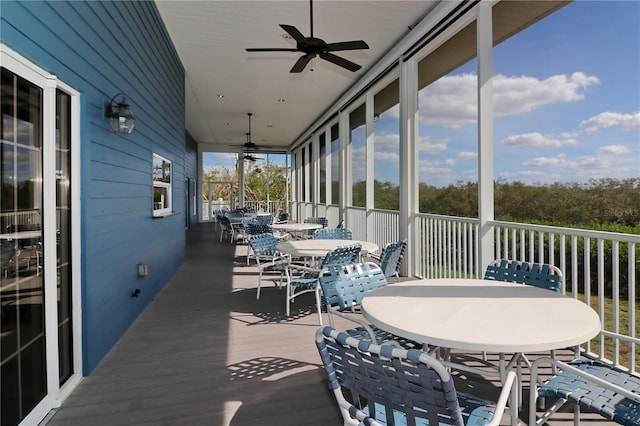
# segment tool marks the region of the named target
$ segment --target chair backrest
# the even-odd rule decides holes
[[[347,265],[354,263],[359,257],[361,249],[361,244],[359,243],[347,246],[340,246],[329,252],[324,257],[320,267],[321,275],[330,274],[334,274],[336,273]]]
[[[274,219],[272,215],[259,215],[255,217],[255,221],[256,221],[261,224],[265,225],[269,225],[272,224],[273,220]]]
[[[340,311],[352,308],[361,304],[363,297],[367,295],[371,290],[381,287],[386,286],[388,283],[381,268],[373,262],[364,262],[359,264],[352,264],[340,269],[335,270],[330,274],[326,274],[320,277],[319,280],[328,310],[335,309]]]
[[[248,243],[251,248],[256,256],[257,257],[263,256],[261,257],[273,256],[277,254],[277,250],[276,246],[279,241],[270,233],[261,233],[250,236]]]
[[[260,223],[254,220],[243,223],[246,235],[255,235],[267,233],[271,233],[271,229],[269,225]]]
[[[325,217],[308,217],[304,219],[304,223],[311,223],[320,224],[324,227],[328,227],[328,219]]]
[[[353,235],[351,230],[347,228],[322,228],[315,230],[313,235],[315,239],[338,239],[349,240],[353,239]]]
[[[357,339],[330,327],[322,327],[316,333],[316,344],[332,390],[345,416],[349,414],[366,424],[373,424],[367,416],[375,418],[385,424],[399,424],[416,425],[416,418],[428,420],[418,424],[441,425],[463,425],[463,419],[452,377],[441,363],[420,350],[415,349],[405,350],[390,346],[373,344],[367,341]],[[346,400],[342,392],[343,387],[351,392],[350,403]]]
[[[399,271],[407,245],[407,238],[402,240],[388,243],[382,250],[380,258],[380,266],[384,273],[385,277],[389,277],[394,275],[398,275]]]
[[[483,279],[526,284],[558,292],[562,291],[563,276],[561,270],[553,265],[536,263],[532,263],[506,259],[499,259],[494,261],[488,266]]]

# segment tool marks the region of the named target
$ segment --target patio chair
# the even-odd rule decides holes
[[[581,408],[594,412],[609,420],[624,425],[640,425],[640,376],[618,368],[598,360],[575,360],[567,363],[551,358],[539,358],[533,364],[531,370],[531,381],[529,425],[538,425],[543,424],[563,405],[567,402],[574,404],[574,424],[579,425]],[[558,398],[556,402],[543,414],[541,418],[537,420],[536,405],[538,397]],[[539,370],[543,364],[551,364],[555,373],[543,382],[539,384]]]
[[[349,246],[341,246],[327,253],[323,259],[320,267],[316,268],[293,263],[289,264],[286,272],[287,278],[287,289],[286,312],[288,317],[290,314],[290,304],[299,296],[306,293],[315,293],[317,310],[319,319],[319,324],[322,325],[321,306],[321,299],[319,282],[319,278],[325,274],[334,274],[336,270],[340,269],[356,261],[360,254],[361,248],[361,244],[357,243]],[[301,274],[296,277],[295,274]]]
[[[264,234],[266,233],[271,234],[271,227],[267,224],[262,224],[254,220],[243,223],[244,233],[244,238],[250,239],[254,235]],[[247,265],[249,265],[251,256],[251,245],[247,244]]]
[[[353,235],[351,230],[347,228],[321,228],[315,230],[313,236],[316,239],[334,239],[351,240],[353,239]]]
[[[496,259],[488,265],[483,279],[530,285],[560,293],[562,290],[563,276],[561,270],[553,265],[536,263],[532,263],[506,259]],[[530,368],[532,364],[525,354],[518,354],[519,358]],[[555,359],[555,351],[551,350],[549,355]],[[486,359],[486,353],[483,352],[483,359]]]
[[[306,223],[320,224],[325,229],[328,225],[328,219],[325,217],[306,217],[303,222]],[[304,238],[313,238],[313,237],[315,230],[309,230],[304,232]]]
[[[265,225],[270,225],[273,223],[274,217],[271,215],[259,215],[255,217],[255,220],[259,223]]]
[[[508,373],[496,404],[468,394],[458,393],[448,367],[450,364],[436,360],[426,353],[416,349],[406,350],[387,345],[378,345],[357,339],[330,327],[323,327],[316,332],[316,344],[331,387],[346,425],[474,425],[499,425],[509,403],[513,425],[517,422],[517,380],[513,372]]]
[[[379,255],[373,254],[368,255],[377,262],[383,271],[386,278],[390,278],[391,276],[395,276],[399,282],[399,271],[407,245],[407,238],[399,241],[386,244]]]
[[[373,290],[388,285],[387,280],[379,266],[371,262],[360,263],[348,265],[344,268],[335,269],[319,278],[322,293],[329,318],[330,326],[334,327],[333,315],[341,317],[356,323],[358,327],[345,331],[350,335],[357,338],[367,340],[377,344],[389,344],[407,349],[419,349],[423,346],[418,343],[393,334],[378,328],[363,320],[359,314],[360,306],[363,298]]]
[[[280,210],[277,213],[277,214],[272,223],[276,224],[283,223],[287,223],[289,218],[289,216],[288,212],[287,212]]]
[[[253,251],[259,273],[256,299],[260,298],[261,283],[262,277],[264,273],[276,273],[280,275],[280,282],[278,286],[282,286],[283,280],[286,274],[289,257],[279,252],[276,247],[278,241],[271,233],[263,233],[254,235],[249,238],[248,244],[252,251]]]
[[[226,235],[230,235],[230,241],[232,241],[234,236],[234,229],[229,219],[226,215],[222,215],[219,219],[218,223],[220,228],[220,241],[221,243]]]
[[[562,292],[563,276],[561,270],[553,265],[536,263],[532,263],[506,259],[497,259],[488,266],[483,279],[519,283],[534,286],[551,290],[557,292]]]

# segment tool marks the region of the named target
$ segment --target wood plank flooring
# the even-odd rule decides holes
[[[284,290],[266,281],[260,300],[256,300],[257,269],[246,265],[246,246],[220,242],[215,224],[199,224],[188,231],[186,260],[180,269],[97,367],[43,424],[50,426],[186,425],[235,425],[341,425],[342,421],[333,396],[327,389],[325,378],[314,343],[314,334],[319,325],[312,295],[305,295],[292,306],[292,315],[286,318]],[[476,377],[459,376],[458,389],[494,399],[496,385]],[[573,424],[567,412],[554,417],[553,425]],[[599,417],[585,415],[584,424],[609,424]],[[348,323],[337,323],[338,329]],[[520,417],[526,419],[526,410]]]

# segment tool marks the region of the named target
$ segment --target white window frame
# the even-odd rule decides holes
[[[172,172],[172,162],[159,154],[153,153],[152,169],[153,191],[152,204],[153,217],[164,217],[172,214],[172,183],[173,179]],[[157,159],[158,160],[162,161],[163,166],[168,163],[169,167],[169,182],[165,182],[160,180],[156,180],[155,171]],[[156,208],[155,192],[157,188],[159,188],[166,192],[166,200],[160,205],[165,207]]]

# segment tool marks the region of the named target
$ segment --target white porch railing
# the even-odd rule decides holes
[[[561,269],[565,278],[564,291],[568,296],[576,298],[593,307],[602,319],[603,330],[598,337],[583,345],[583,349],[599,357],[636,372],[640,372],[640,339],[638,335],[640,327],[640,294],[638,278],[640,271],[640,235],[624,234],[568,228],[494,221],[494,257],[553,264]],[[412,275],[428,278],[453,277],[475,277],[484,275],[478,263],[478,220],[440,215],[418,214],[416,218],[419,231],[417,248],[420,252],[420,261]],[[355,239],[365,239],[376,243],[380,246],[398,239],[398,212],[392,211],[371,210],[368,214],[364,208],[349,207],[346,211],[346,225],[353,230]]]

